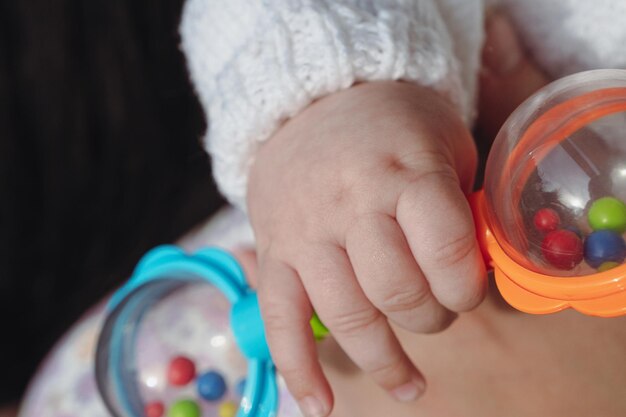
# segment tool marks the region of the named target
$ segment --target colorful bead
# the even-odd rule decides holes
[[[608,261],[610,262],[605,262],[600,265],[597,269],[600,272],[604,272],[608,270],[612,269],[620,265],[620,263]]]
[[[574,233],[568,230],[556,230],[548,233],[544,239],[541,248],[543,256],[549,263],[559,269],[568,270],[572,269],[582,261],[583,257],[583,245],[581,239]]]
[[[321,321],[315,312],[314,312],[312,317],[310,321],[310,325],[312,329],[315,340],[319,341],[324,339],[329,333],[329,331],[326,327]]]
[[[611,197],[604,197],[595,201],[590,208],[588,214],[588,220],[591,227],[595,230],[610,230],[622,234],[626,229],[626,204],[617,198]]]
[[[554,209],[545,208],[537,211],[533,219],[535,227],[539,232],[546,233],[557,229],[560,223],[560,218],[558,214]]]
[[[586,262],[591,266],[598,269],[603,263],[610,262],[622,263],[626,256],[626,243],[620,234],[614,232],[609,230],[600,230],[592,233],[585,239],[584,248],[584,254]]]
[[[192,400],[186,399],[177,401],[171,406],[168,413],[168,417],[200,417],[201,412],[200,408],[196,402]]]
[[[170,384],[176,386],[183,386],[192,381],[196,373],[195,364],[188,358],[183,356],[179,356],[172,359],[168,368],[167,377]]]
[[[162,417],[164,412],[164,404],[158,401],[154,401],[156,402],[149,403],[145,405],[144,409],[144,413],[145,417]]]
[[[208,401],[216,401],[222,398],[226,391],[226,384],[222,375],[215,371],[208,371],[199,376],[197,380],[197,392],[202,398]]]
[[[235,417],[237,413],[238,409],[238,406],[234,403],[230,401],[226,401],[219,405],[218,412],[219,417]]]

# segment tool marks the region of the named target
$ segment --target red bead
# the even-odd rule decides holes
[[[537,230],[541,232],[545,233],[556,230],[560,223],[560,218],[558,214],[555,210],[547,208],[538,210],[534,217],[534,224]]]
[[[571,270],[583,260],[583,244],[581,239],[574,233],[568,230],[556,230],[548,233],[544,239],[541,247],[542,253],[546,261],[557,268],[565,270]]]
[[[195,376],[196,372],[195,366],[193,362],[188,358],[183,356],[180,356],[173,358],[169,365],[167,377],[170,384],[176,386],[183,386],[187,384],[193,380]]]
[[[162,417],[164,413],[164,407],[163,403],[156,401],[145,405],[144,410],[145,417]]]

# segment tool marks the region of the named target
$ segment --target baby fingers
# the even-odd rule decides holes
[[[318,361],[314,339],[309,323],[312,313],[310,303],[297,273],[288,265],[270,257],[263,257],[260,266],[260,275],[258,295],[263,316],[267,339],[275,365],[283,377],[291,393],[298,402],[305,417],[326,417],[332,408],[332,392]]]
[[[460,187],[455,174],[442,171],[418,176],[403,192],[398,201],[397,210],[397,220],[407,240],[410,249],[428,282],[432,293],[441,304],[452,311],[459,312],[474,308],[483,300],[486,287],[486,272],[477,242],[471,213],[467,200]]]
[[[302,262],[299,271],[308,294],[319,316],[329,329],[338,343],[355,363],[359,367],[371,376],[373,380],[400,401],[412,401],[423,393],[425,386],[424,378],[411,362],[399,343],[386,318],[367,298],[357,280],[345,250],[333,245],[321,245],[309,251],[306,261]]]
[[[371,302],[393,322],[409,331],[427,333],[442,330],[451,323],[455,315],[441,305],[432,294],[429,285],[411,252],[401,229],[395,219],[385,214],[373,213],[360,217],[348,231],[346,239],[347,251],[361,287]]]

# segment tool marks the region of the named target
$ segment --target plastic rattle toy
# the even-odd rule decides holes
[[[498,134],[489,156],[485,176],[485,188],[470,197],[481,245],[486,261],[494,269],[497,286],[508,303],[522,311],[541,314],[573,308],[585,314],[608,317],[626,314],[626,243],[624,239],[626,226],[626,70],[596,70],[576,74],[559,80],[545,87],[526,101],[511,115]]]
[[[510,117],[497,136],[487,163],[485,189],[469,196],[485,261],[494,270],[496,283],[503,297],[517,310],[543,315],[571,307],[586,314],[609,317],[626,314],[626,240],[626,71],[600,70],[577,74],[552,83],[523,103]],[[273,417],[295,404],[283,392],[268,350],[256,295],[247,285],[240,267],[228,253],[211,247],[190,255],[171,245],[153,249],[140,262],[128,283],[115,294],[99,340],[96,362],[97,382],[108,409],[117,417]],[[328,331],[315,315],[310,322],[316,339],[324,338]]]
[[[190,255],[175,246],[160,246],[145,255],[126,284],[114,294],[109,304],[109,313],[100,335],[96,356],[96,376],[99,389],[107,408],[116,417],[273,417],[281,410],[291,408],[289,414],[293,415],[297,406],[280,386],[267,345],[256,295],[247,285],[243,272],[236,260],[227,252],[214,248],[207,248]],[[318,341],[329,332],[314,314],[311,320],[312,331]]]

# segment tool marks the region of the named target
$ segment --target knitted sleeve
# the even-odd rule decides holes
[[[257,148],[287,119],[294,116],[315,99],[346,88],[359,81],[388,80],[404,80],[433,88],[449,99],[468,123],[472,120],[475,89],[475,77],[479,63],[479,52],[482,41],[482,0],[187,0],[184,7],[180,31],[191,78],[207,116],[209,127],[204,143],[212,157],[215,178],[221,190],[232,203],[244,209],[248,171],[253,161]]]

